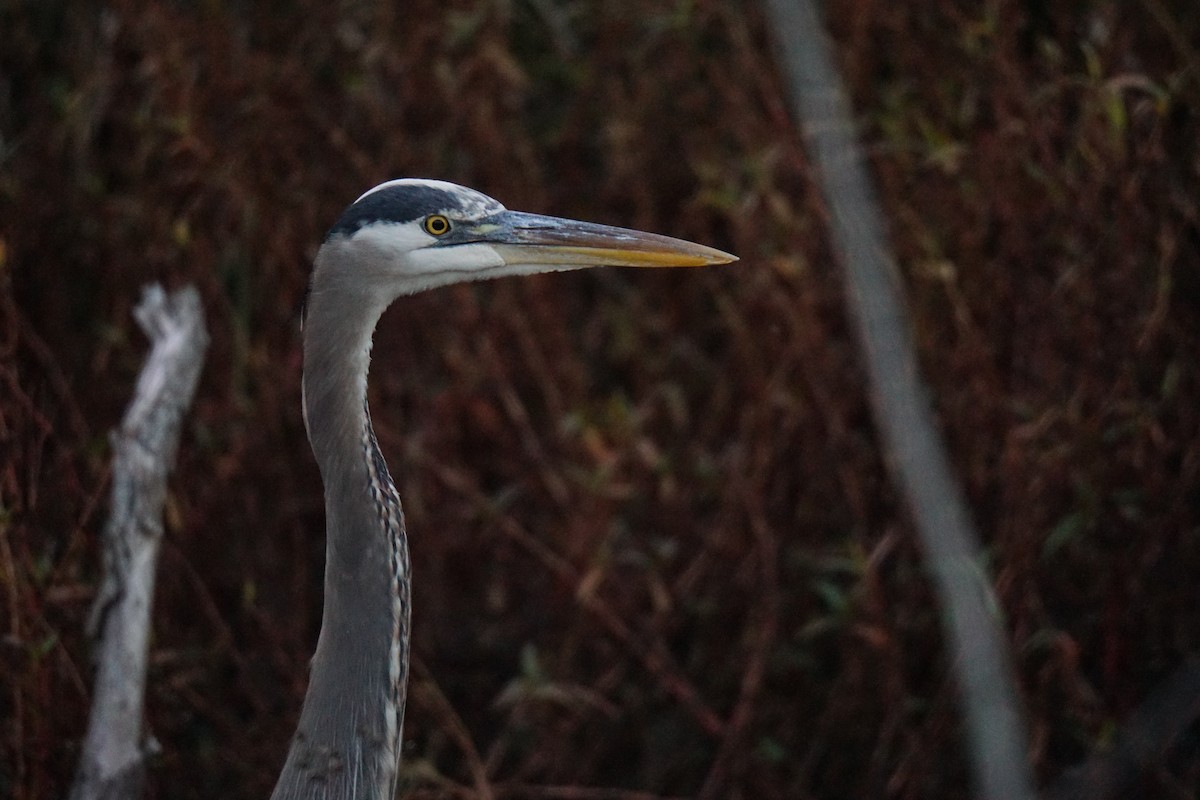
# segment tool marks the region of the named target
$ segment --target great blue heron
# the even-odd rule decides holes
[[[367,192],[347,208],[318,251],[311,280],[304,324],[303,408],[305,424],[324,484],[327,532],[323,618],[301,717],[272,798],[393,798],[408,673],[410,566],[401,502],[374,437],[366,401],[367,374],[373,331],[382,313],[397,297],[463,281],[609,265],[638,267],[697,266],[735,261],[733,255],[685,241],[631,230],[506,210],[498,201],[471,189],[440,181],[404,179],[387,182]]]

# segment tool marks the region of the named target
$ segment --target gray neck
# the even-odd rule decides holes
[[[372,331],[384,307],[346,292],[342,286],[322,284],[322,262],[319,256],[304,331],[304,391],[306,424],[324,483],[327,535],[323,620],[299,725],[272,798],[366,798],[391,800],[394,792],[408,668],[409,564],[403,519],[397,494],[377,446],[366,406],[366,380]]]

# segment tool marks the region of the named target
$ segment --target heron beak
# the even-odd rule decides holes
[[[488,242],[506,263],[565,269],[594,266],[657,267],[693,267],[734,262],[738,260],[736,256],[710,247],[671,237],[622,228],[521,212],[505,211],[480,223],[472,232],[474,241]]]

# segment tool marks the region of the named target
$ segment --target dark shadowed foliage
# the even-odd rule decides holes
[[[201,288],[213,342],[168,505],[147,699],[148,725],[163,748],[148,775],[151,798],[266,797],[295,723],[319,618],[323,533],[320,485],[299,417],[299,311],[315,246],[348,202],[382,179],[412,174],[470,184],[517,208],[654,230],[709,243],[743,257],[735,267],[669,275],[610,271],[458,287],[399,302],[377,334],[371,395],[377,432],[405,501],[413,549],[415,666],[402,782],[418,798],[958,798],[967,790],[961,719],[920,554],[882,467],[812,178],[789,118],[759,10],[734,0],[472,0],[399,3],[0,3],[0,796],[26,800],[64,795],[83,735],[92,679],[82,624],[97,584],[112,429],[119,419],[146,347],[129,314],[148,280]],[[857,107],[914,313],[920,358],[988,552],[1029,718],[1036,773],[1047,783],[1113,741],[1114,731],[1200,644],[1200,57],[1200,21],[1181,0],[833,2],[825,7]],[[1200,792],[1196,740],[1183,735],[1133,778],[1143,797],[1191,797]]]

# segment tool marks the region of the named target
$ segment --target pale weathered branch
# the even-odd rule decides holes
[[[1122,724],[1111,739],[1111,746],[1096,751],[1083,763],[1064,772],[1044,793],[1045,800],[1103,800],[1137,795],[1133,790],[1137,777],[1162,765],[1169,752],[1200,717],[1200,657],[1192,655],[1166,679],[1156,687],[1142,703]]]
[[[112,434],[114,453],[111,514],[103,538],[104,575],[87,626],[95,642],[96,682],[88,729],[71,795],[72,800],[132,800],[142,795],[147,749],[143,733],[143,709],[150,620],[168,474],[174,462],[184,414],[193,399],[208,342],[199,294],[190,286],[169,295],[158,285],[147,287],[134,316],[153,344],[120,428]]]
[[[857,142],[848,100],[832,61],[830,49],[814,0],[769,0],[767,7],[792,92],[793,107],[804,131],[830,214],[831,240],[847,279],[847,304],[865,357],[876,421],[890,465],[910,507],[944,611],[942,618],[962,687],[978,793],[989,800],[1021,800],[1034,797],[1025,739],[1012,675],[977,537],[951,470],[921,382],[900,277],[886,239],[883,218]]]

